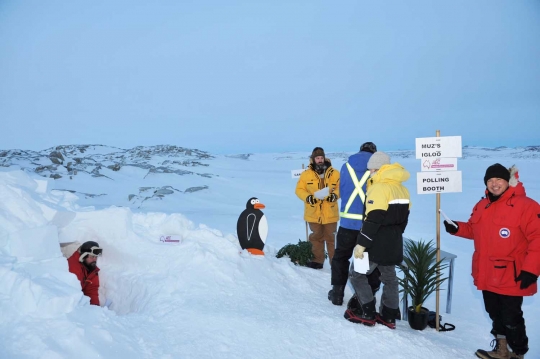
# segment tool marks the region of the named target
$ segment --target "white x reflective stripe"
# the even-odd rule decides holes
[[[348,212],[353,202],[358,195],[364,205],[365,201],[365,194],[362,189],[362,187],[366,182],[370,175],[370,171],[366,171],[362,177],[360,181],[358,179],[354,170],[347,161],[346,166],[352,181],[355,187],[354,191],[351,194],[346,204],[344,211],[339,213],[342,218],[347,218],[360,220],[364,219],[362,214],[349,214]]]

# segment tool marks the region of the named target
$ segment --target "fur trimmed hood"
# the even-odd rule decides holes
[[[513,166],[509,168],[510,174],[510,178],[509,183],[510,187],[515,187],[520,183],[519,180],[518,167],[517,169],[516,165],[513,165]]]

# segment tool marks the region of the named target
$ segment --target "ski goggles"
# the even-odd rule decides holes
[[[90,248],[90,252],[88,252],[89,255],[98,256],[100,256],[102,253],[102,248],[94,246]]]
[[[101,256],[102,252],[102,248],[94,246],[90,248],[90,251],[82,253],[79,258],[79,261],[82,262],[86,256],[90,255],[93,256],[98,257],[96,256]]]

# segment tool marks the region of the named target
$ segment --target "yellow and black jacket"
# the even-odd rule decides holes
[[[329,193],[334,193],[339,199],[339,183],[340,173],[332,167],[329,159],[324,160],[327,167],[322,182],[319,175],[313,168],[312,162],[305,171],[301,175],[298,181],[295,192],[298,197],[304,202],[304,218],[307,222],[323,224],[338,222],[339,218],[339,206],[338,201],[330,202],[326,199],[317,201],[313,206],[305,201],[308,196],[325,187],[329,187]]]
[[[368,188],[366,198],[366,216],[361,231],[358,236],[357,243],[365,247],[369,255],[369,260],[381,265],[399,265],[403,259],[403,233],[407,225],[410,208],[410,195],[406,187],[401,184],[410,178],[410,173],[398,163],[393,164],[383,165],[368,181]]]

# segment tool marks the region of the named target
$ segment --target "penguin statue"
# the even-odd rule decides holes
[[[260,255],[264,255],[263,249],[264,247],[268,232],[268,226],[266,217],[260,209],[264,209],[265,205],[261,203],[258,198],[252,197],[247,201],[245,210],[239,216],[237,224],[237,234],[240,245],[242,249],[245,249],[252,254]]]

